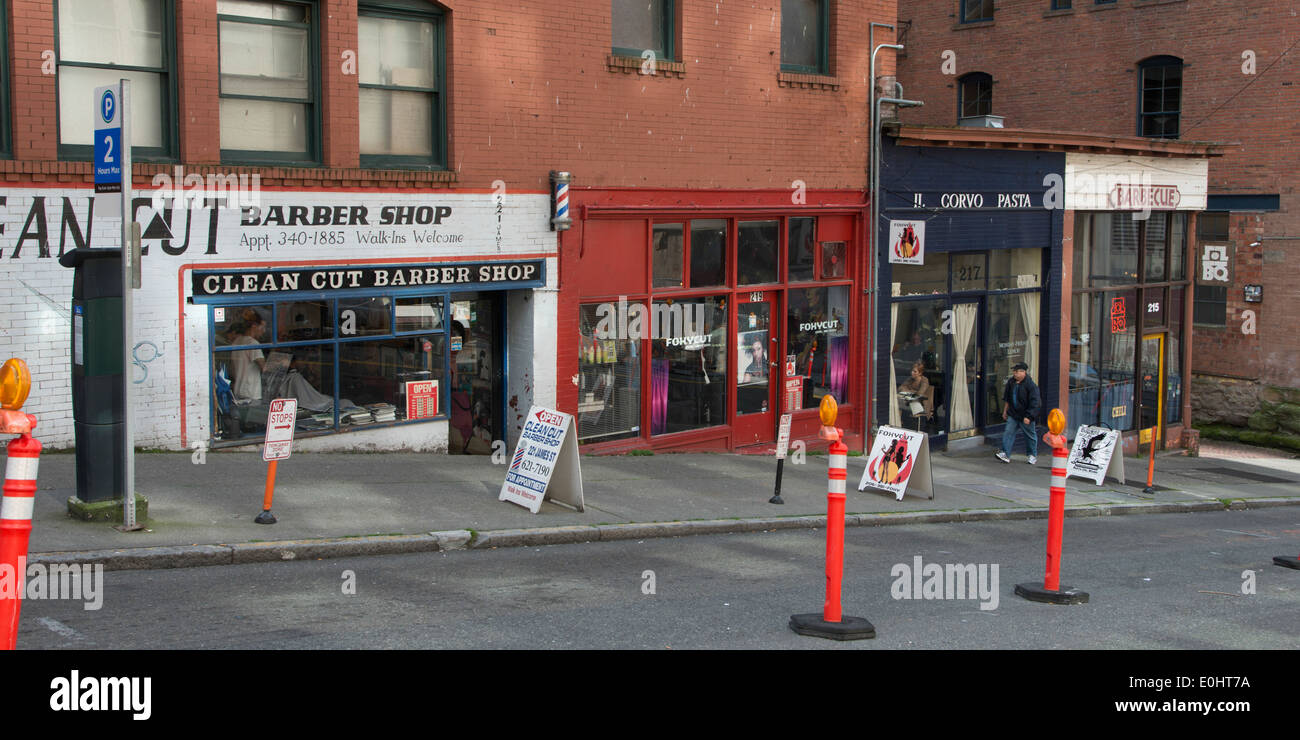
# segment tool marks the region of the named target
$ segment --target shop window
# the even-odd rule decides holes
[[[992,95],[992,77],[985,73],[975,72],[966,75],[958,79],[960,118],[966,118],[992,115],[991,101]]]
[[[1071,434],[1080,425],[1105,424],[1116,430],[1134,429],[1133,415],[1137,322],[1135,311],[1136,291],[1128,291],[1073,295],[1070,358],[1070,406],[1067,418]]]
[[[1193,322],[1198,325],[1220,328],[1226,326],[1228,286],[1196,285],[1194,291]]]
[[[1156,56],[1143,61],[1139,65],[1139,96],[1138,135],[1143,136],[1165,138],[1177,138],[1179,134],[1183,61],[1173,56]]]
[[[396,320],[396,329],[397,333],[428,331],[441,331],[443,327],[443,320],[445,313],[442,297],[419,297],[415,298],[396,298],[395,316]]]
[[[947,381],[949,365],[947,347],[943,330],[947,301],[894,301],[891,306],[891,357],[887,414],[890,426],[903,426],[933,434],[944,431],[948,410],[948,392]]]
[[[220,123],[222,160],[262,162],[308,162],[317,160],[317,73],[318,64],[316,3],[281,1],[217,0],[220,83]]]
[[[1228,212],[1203,212],[1198,215],[1197,222],[1197,238],[1203,241],[1224,241],[1230,239],[1229,216]]]
[[[967,23],[983,21],[991,21],[994,16],[994,5],[993,0],[960,0],[961,12],[960,19],[962,23]]]
[[[1169,329],[1166,339],[1167,356],[1165,362],[1166,373],[1165,406],[1165,423],[1170,424],[1182,421],[1183,376],[1183,358],[1182,349],[1184,340],[1182,315],[1186,288],[1182,287],[1170,288],[1170,301],[1168,313],[1168,323]]]
[[[338,300],[338,321],[340,336],[368,336],[392,333],[391,310],[392,299],[385,296],[375,297],[349,298]]]
[[[952,283],[951,288],[952,292],[973,291],[981,291],[986,289],[988,276],[986,267],[987,253],[982,251],[971,253],[953,253],[949,255],[951,278]]]
[[[628,316],[619,316],[619,306],[607,303],[581,306],[579,315],[578,438],[580,442],[607,441],[639,436],[641,400],[641,337],[649,335],[652,329],[648,312],[643,312],[644,301],[629,301]]]
[[[990,251],[989,268],[989,289],[994,290],[1011,290],[1037,287],[1041,286],[1042,256],[1043,250],[1036,248],[1020,248],[1016,249],[999,249]]]
[[[781,70],[814,74],[829,74],[829,0],[781,0]]]
[[[813,280],[815,276],[816,260],[816,217],[793,217],[788,219],[788,280],[792,282]]]
[[[277,342],[290,342],[329,339],[333,337],[333,318],[331,301],[316,301],[286,302],[277,304]]]
[[[667,287],[674,288],[683,286],[683,223],[674,224],[657,224],[653,227],[652,240],[653,287],[658,288]]]
[[[1085,215],[1080,214],[1076,217],[1074,277],[1077,288],[1100,287],[1138,283],[1138,221],[1133,220],[1131,213],[1093,213]]]
[[[1153,212],[1146,221],[1146,228],[1144,238],[1144,268],[1145,280],[1149,282],[1158,282],[1166,280],[1166,254],[1167,220],[1169,213]]]
[[[380,4],[359,6],[358,45],[360,160],[362,167],[445,166],[444,120],[442,87],[444,61],[442,17],[427,0],[385,0]]]
[[[728,302],[726,296],[699,299],[654,301],[655,335],[651,340],[651,434],[663,434],[727,424],[728,358]]]
[[[162,0],[58,0],[56,14],[59,157],[66,159],[91,159],[93,154],[92,140],[94,128],[92,98],[94,88],[114,84],[124,78],[130,80],[132,152],[141,159],[174,157],[174,97],[171,91],[174,60],[173,3]]]
[[[987,354],[987,362],[984,367],[986,425],[1002,424],[1002,393],[1016,363],[1023,362],[1028,366],[1030,376],[1040,383],[1043,379],[1039,376],[1041,293],[1037,291],[1014,294],[990,295],[987,300],[988,332],[984,343]]]
[[[840,403],[848,403],[849,333],[849,286],[793,288],[788,291],[787,355],[794,355],[796,359],[796,373],[804,377],[801,409],[815,407],[828,392]]]
[[[750,285],[778,282],[779,222],[775,220],[765,221],[738,222],[738,254],[737,261],[740,285]]]
[[[838,241],[834,242],[824,242],[820,244],[821,256],[821,272],[820,276],[822,280],[842,279],[846,277],[846,259],[847,251],[845,242]]]
[[[949,254],[941,252],[926,253],[924,265],[913,265],[897,264],[889,265],[892,269],[893,296],[904,296],[930,294],[943,294],[948,292]]]
[[[695,220],[691,222],[690,242],[689,246],[690,264],[689,283],[691,288],[724,286],[728,283],[727,262],[727,221],[723,219]]]
[[[265,431],[267,409],[272,398],[298,399],[297,428],[305,433],[430,418],[447,418],[445,378],[448,354],[442,296],[402,297],[379,296],[330,300],[286,300],[269,304],[212,306],[213,437],[222,441],[261,437]],[[408,419],[406,383],[433,380],[437,388],[424,389],[425,399],[411,406],[416,410]],[[413,333],[393,335],[393,310],[400,316],[396,329]]]
[[[1173,213],[1170,217],[1171,234],[1169,239],[1170,251],[1169,261],[1170,267],[1170,281],[1178,281],[1187,279],[1186,270],[1186,241],[1187,213]]]
[[[612,42],[613,54],[641,57],[644,51],[652,51],[658,60],[674,60],[674,10],[675,0],[613,0],[611,8]]]

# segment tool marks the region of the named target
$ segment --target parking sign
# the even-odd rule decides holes
[[[276,399],[271,402],[268,413],[264,443],[263,456],[264,461],[270,461],[290,458],[293,434],[296,421],[297,399]]]

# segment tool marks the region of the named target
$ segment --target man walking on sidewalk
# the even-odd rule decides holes
[[[1036,455],[1038,443],[1036,432],[1036,423],[1041,407],[1041,399],[1039,389],[1027,373],[1028,366],[1022,362],[1013,366],[1012,377],[1008,379],[1004,394],[1004,407],[1002,416],[1006,422],[1004,429],[1001,449],[996,453],[996,457],[1004,463],[1010,463],[1010,454],[1014,446],[1017,432],[1023,432],[1027,440],[1028,463],[1032,465],[1037,461]]]

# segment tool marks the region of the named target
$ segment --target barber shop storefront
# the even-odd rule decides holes
[[[174,449],[257,445],[265,437],[268,403],[277,397],[298,399],[294,450],[413,450],[489,455],[497,439],[513,445],[531,404],[555,405],[557,269],[549,193],[466,193],[449,190],[395,192],[279,189],[208,193],[196,190],[147,192],[134,200],[135,219],[143,226],[142,288],[135,293],[135,346],[125,367],[135,383],[135,438],[138,445]],[[119,225],[95,208],[89,187],[10,189],[4,193],[12,213],[5,227],[20,235],[5,267],[48,286],[52,296],[70,295],[74,272],[59,265],[58,257],[67,251],[116,244]],[[67,352],[64,362],[80,362],[92,344],[52,301],[25,337]],[[57,424],[70,396],[65,380],[51,379],[40,388],[51,444],[71,444],[71,423]]]
[[[879,288],[881,292],[878,413],[882,423],[928,432],[934,444],[1001,435],[1002,392],[1013,366],[1023,361],[1047,400],[1055,394],[1059,324],[1061,242],[1063,210],[1044,207],[1044,178],[1063,169],[1062,153],[942,147],[906,136],[886,138],[883,150]]]
[[[866,266],[863,257],[861,192],[808,192],[806,205],[792,205],[789,191],[752,193],[635,193],[572,189],[577,221],[563,237],[559,408],[577,415],[579,441],[589,453],[630,449],[732,450],[761,449],[775,443],[780,417],[787,408],[793,415],[792,438],[816,438],[818,403],[829,393],[840,404],[837,425],[859,440],[864,417],[862,294]]]

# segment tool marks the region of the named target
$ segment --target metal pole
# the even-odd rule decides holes
[[[124,462],[124,505],[122,530],[136,529],[134,448],[133,425],[132,378],[133,372],[127,359],[132,356],[133,340],[133,309],[134,271],[132,198],[133,198],[130,104],[129,80],[124,78],[120,80],[121,152],[122,174],[121,196],[122,210],[121,230],[123,285],[122,297],[123,315],[123,396],[124,414],[123,418]]]
[[[871,388],[868,397],[872,399],[868,413],[874,418],[874,412],[878,405],[878,399],[874,396],[878,391],[878,378],[879,334],[878,330],[879,300],[879,206],[880,188],[879,183],[881,136],[880,106],[884,101],[909,107],[920,107],[924,102],[890,97],[876,98],[872,114],[873,126],[871,146],[875,165],[872,169],[871,196],[871,233],[870,240],[872,256],[871,273],[868,285],[871,308],[871,324],[870,331],[872,351],[870,372]],[[892,48],[900,51],[904,46],[896,44],[883,44],[875,50],[882,48]],[[870,444],[869,437],[866,444]]]

